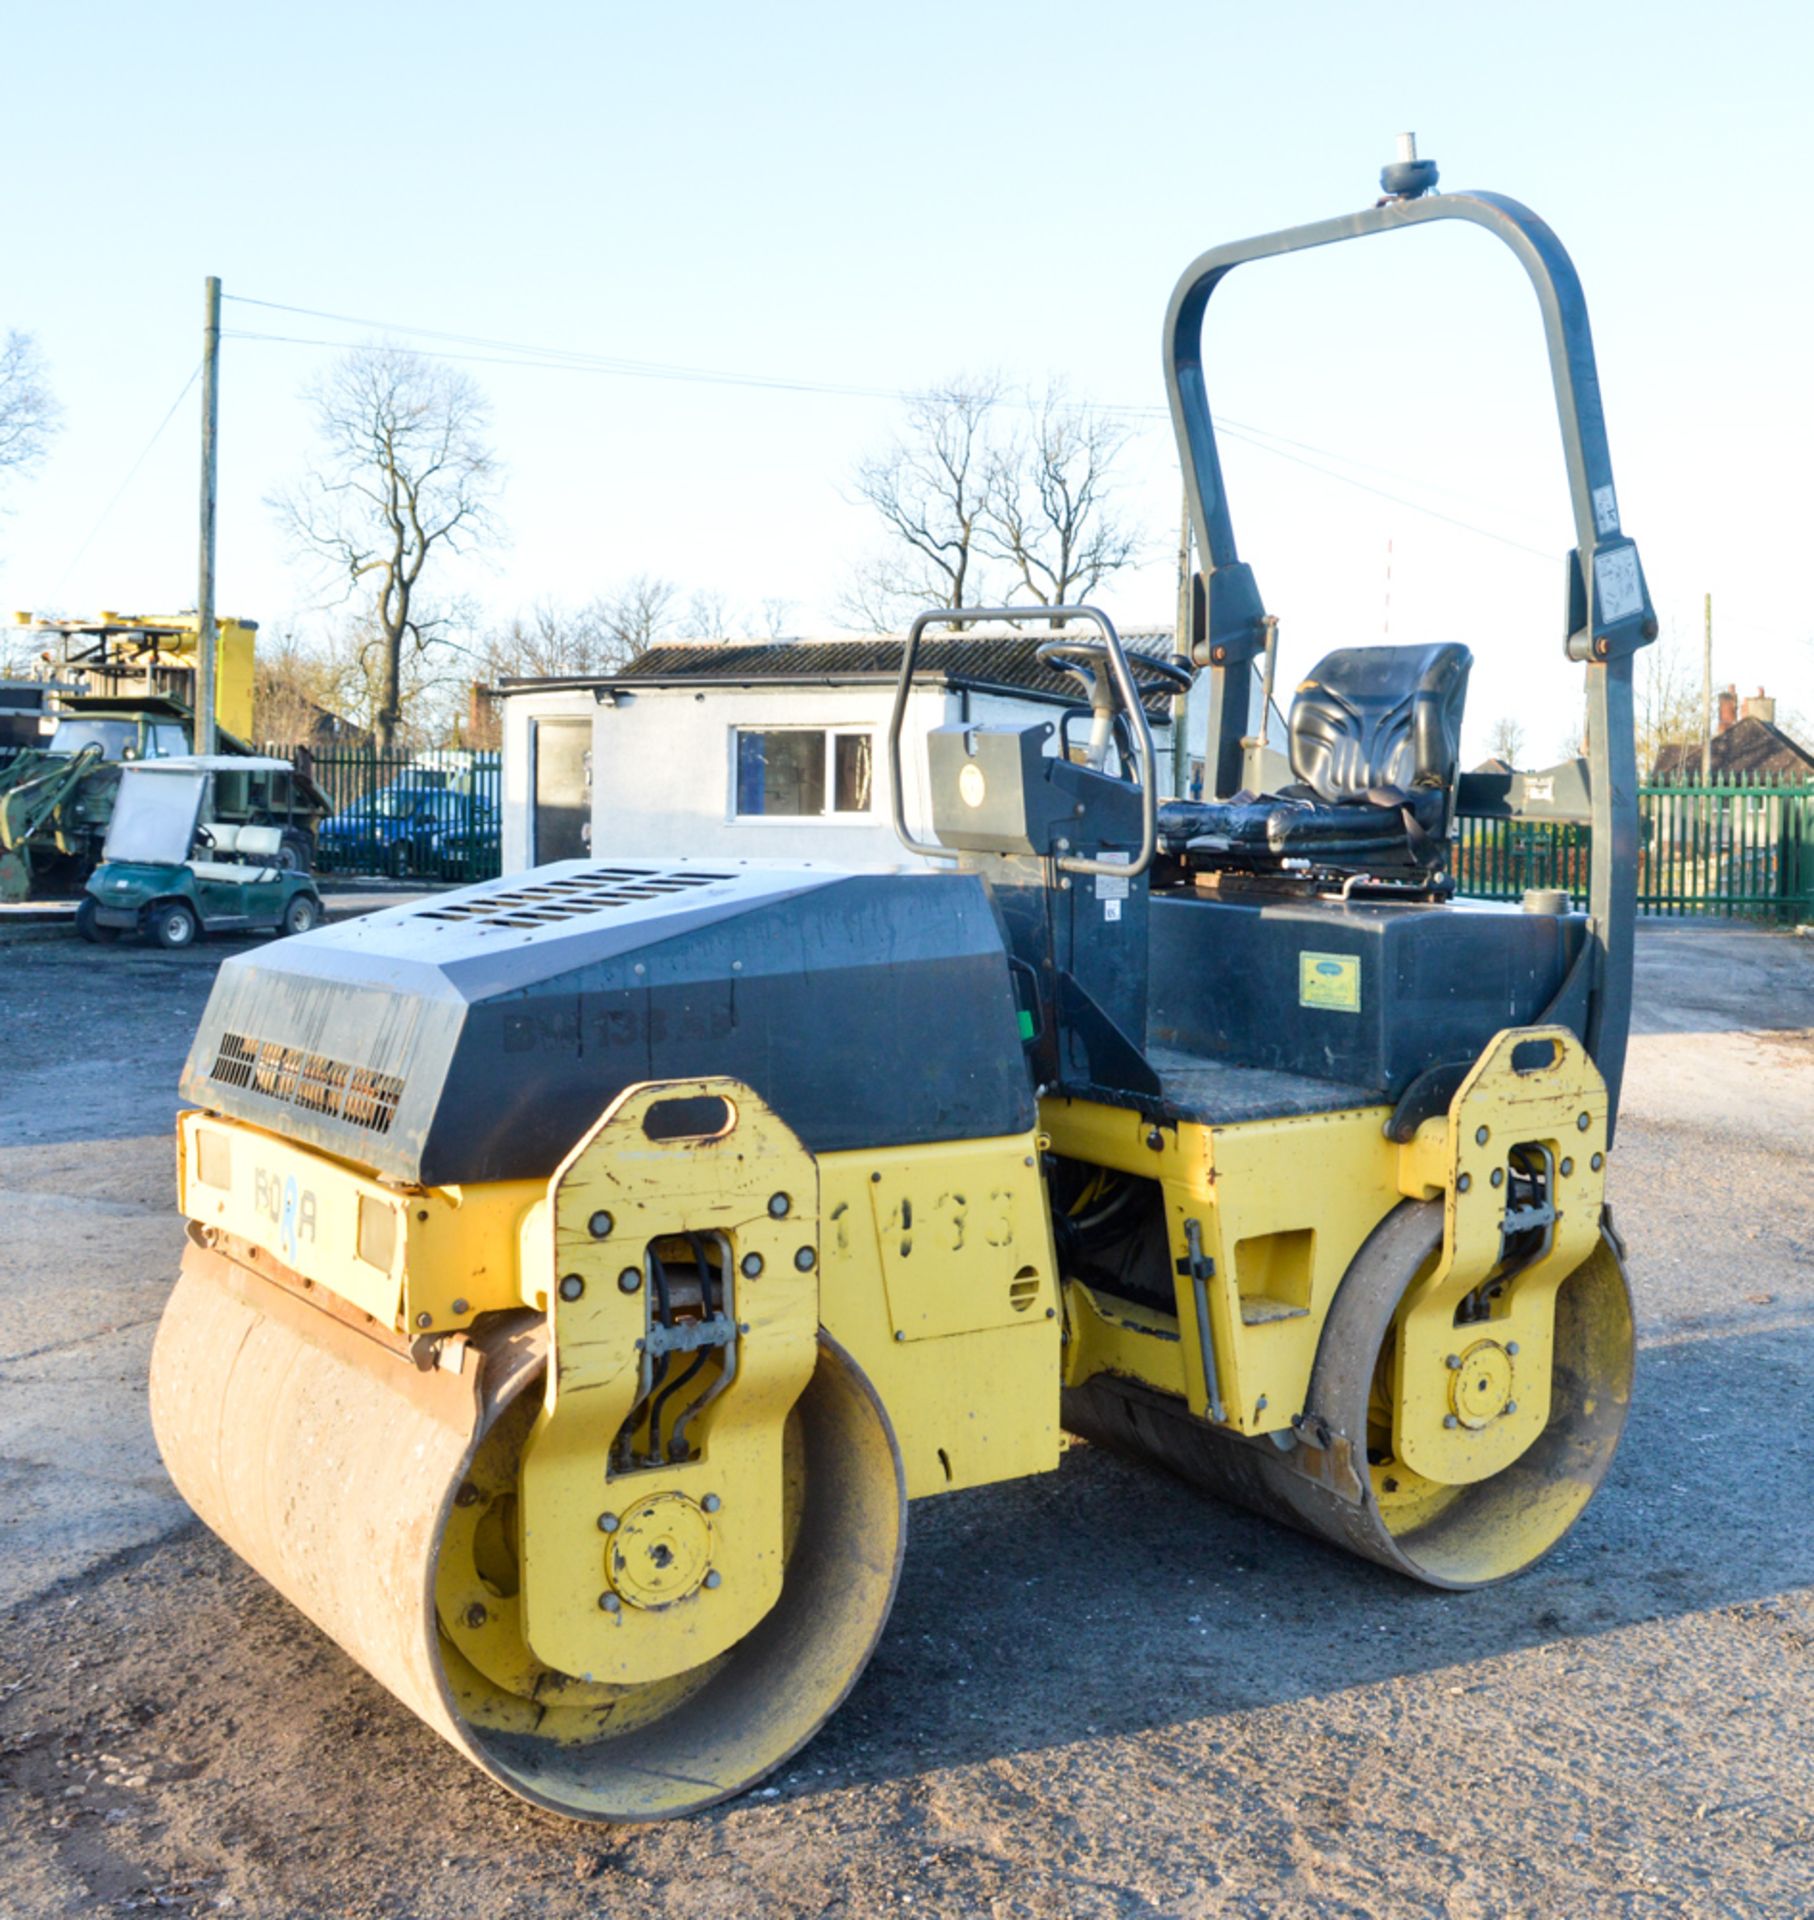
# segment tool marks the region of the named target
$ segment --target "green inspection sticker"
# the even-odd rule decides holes
[[[1299,977],[1299,1001],[1302,1006],[1319,1009],[1357,1012],[1361,1011],[1361,962],[1359,956],[1305,952],[1300,954]]]

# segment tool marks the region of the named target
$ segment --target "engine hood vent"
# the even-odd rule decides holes
[[[1008,1135],[1033,1125],[1034,1105],[1000,925],[980,879],[956,872],[851,873],[790,863],[571,862],[406,905],[235,956],[221,967],[184,1073],[184,1097],[413,1186],[547,1177],[623,1088],[652,1079],[731,1075],[756,1087],[813,1152]]]

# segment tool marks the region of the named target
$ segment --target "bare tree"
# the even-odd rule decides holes
[[[1026,400],[1026,422],[989,453],[984,508],[977,535],[980,551],[1006,564],[1017,577],[1008,597],[1021,593],[1040,605],[1059,606],[1087,599],[1105,578],[1140,559],[1139,536],[1113,511],[1111,471],[1130,438],[1128,430],[1099,409],[1070,401],[1061,383],[1056,382]]]
[[[372,608],[354,615],[330,635],[324,650],[333,672],[333,709],[380,745],[412,749],[441,744],[456,721],[472,674],[462,655],[471,655],[471,642],[454,636],[471,632],[476,615],[469,603],[459,601],[446,608],[418,594],[413,621],[422,644],[410,643],[393,654],[390,636]],[[396,717],[387,740],[379,732],[384,709],[394,699]]]
[[[481,391],[466,375],[389,344],[356,348],[338,361],[307,394],[321,448],[320,463],[271,503],[298,553],[313,558],[340,584],[340,599],[367,595],[360,654],[374,669],[373,733],[381,749],[393,745],[402,721],[408,655],[419,678],[433,650],[450,635],[450,603],[432,601],[422,582],[431,558],[465,555],[502,539],[495,509],[500,470],[486,440],[489,408]]]
[[[1634,673],[1634,707],[1638,771],[1641,779],[1651,779],[1663,745],[1698,742],[1701,730],[1701,678],[1698,661],[1691,661],[1673,622],[1668,636],[1643,650]]]
[[[1511,716],[1502,716],[1493,723],[1488,740],[1489,753],[1511,767],[1516,767],[1522,748],[1524,733],[1521,723]]]
[[[687,637],[705,640],[724,641],[730,638],[727,597],[722,593],[712,590],[698,590],[690,598],[684,618],[684,625]]]
[[[639,573],[600,603],[602,614],[611,635],[622,652],[621,663],[632,659],[671,634],[675,623],[674,605],[679,591],[673,582],[654,576]]]
[[[957,379],[909,404],[904,430],[888,450],[859,464],[855,492],[879,513],[890,540],[884,551],[857,572],[844,596],[844,611],[857,625],[885,630],[926,605],[965,607],[1021,597],[1043,607],[1087,598],[1108,576],[1140,561],[1141,540],[1113,508],[1113,470],[1131,435],[1105,411],[1071,399],[1058,381],[1010,406],[1000,377]]]
[[[338,705],[343,692],[341,668],[328,652],[305,642],[292,627],[280,625],[268,633],[260,632],[254,668],[254,732],[258,741],[287,750],[299,744],[317,744],[344,719]]]
[[[60,422],[61,410],[50,390],[45,363],[32,334],[9,330],[0,344],[0,475],[27,472],[43,458]]]
[[[746,617],[746,623],[769,640],[780,640],[785,636],[786,626],[796,603],[790,598],[779,596],[767,596],[759,604],[753,619]]]
[[[484,677],[493,682],[507,677],[540,678],[580,677],[611,672],[625,663],[627,656],[613,629],[611,607],[598,597],[572,609],[545,597],[485,633],[475,654]]]
[[[909,401],[904,430],[887,450],[859,461],[854,477],[855,493],[880,515],[890,543],[855,574],[844,596],[844,611],[854,624],[885,631],[918,607],[985,605],[977,540],[988,504],[989,426],[1004,391],[999,377],[959,378]]]

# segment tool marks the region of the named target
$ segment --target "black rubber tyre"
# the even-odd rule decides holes
[[[75,913],[75,929],[79,936],[87,942],[97,944],[111,944],[119,938],[120,928],[99,925],[96,918],[96,907],[92,896],[85,896],[78,902]]]
[[[323,923],[324,915],[320,901],[313,894],[299,893],[293,897],[285,911],[279,930],[282,935],[289,936],[310,932]]]
[[[399,841],[391,848],[388,863],[391,874],[399,879],[413,876],[417,869],[417,856],[415,847],[409,841]]]
[[[309,872],[312,868],[312,849],[307,835],[297,829],[284,829],[276,863],[280,870],[292,872]]]
[[[201,931],[197,915],[186,902],[175,900],[161,903],[147,910],[141,917],[141,928],[146,937],[159,946],[168,950],[180,950],[194,945]]]

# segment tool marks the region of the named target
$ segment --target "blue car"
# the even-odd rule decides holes
[[[345,803],[318,831],[322,851],[337,866],[387,872],[401,877],[437,873],[445,866],[466,867],[475,846],[496,844],[499,825],[498,807],[488,795],[458,790],[429,768]]]

